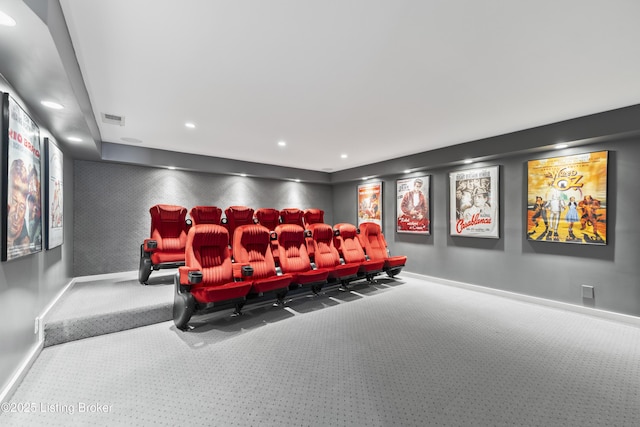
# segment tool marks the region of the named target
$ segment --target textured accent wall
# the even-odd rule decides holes
[[[74,164],[74,243],[74,276],[80,276],[137,270],[139,262],[139,248],[144,238],[149,237],[150,225],[149,207],[159,203],[180,205],[189,209],[196,205],[214,205],[223,209],[232,205],[245,205],[253,208],[270,207],[278,209],[289,207],[304,209],[315,207],[325,210],[325,221],[332,222],[332,192],[331,185],[298,183],[290,181],[210,174],[111,163],[76,160]]]

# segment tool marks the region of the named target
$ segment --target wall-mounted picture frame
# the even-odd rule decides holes
[[[396,218],[397,232],[400,233],[430,234],[430,209],[429,205],[430,199],[430,175],[400,179],[396,180]]]
[[[38,252],[42,250],[41,155],[39,127],[9,94],[2,93],[2,173],[4,184],[2,188],[2,238],[1,261],[7,261]]]
[[[450,236],[489,238],[499,238],[499,165],[490,167],[450,172]]]
[[[62,245],[64,241],[64,203],[63,170],[63,154],[52,138],[44,138],[44,145],[46,150],[45,177],[46,175],[45,188],[46,222],[45,230],[46,232],[46,249],[49,250]]]
[[[574,155],[548,158],[528,161],[528,178],[526,228],[527,240],[561,243],[607,245],[607,192],[608,150]]]
[[[358,185],[357,192],[357,204],[358,202],[357,210],[358,214],[357,223],[358,227],[362,222],[374,222],[382,227],[382,209],[383,205],[382,200],[382,181],[377,181],[364,184]]]

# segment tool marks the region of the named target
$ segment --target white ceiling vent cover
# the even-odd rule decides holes
[[[125,125],[125,117],[116,115],[115,114],[101,113],[102,118],[102,122],[108,124],[123,126]]]

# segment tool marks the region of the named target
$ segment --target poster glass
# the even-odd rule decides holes
[[[3,153],[3,163],[2,168],[5,180],[3,188],[4,202],[2,208],[3,218],[2,261],[11,260],[26,255],[41,251],[42,247],[41,160],[39,129],[35,123],[19,105],[8,94],[3,94],[2,101],[3,122],[2,127]]]
[[[605,245],[607,241],[607,181],[608,151],[601,151],[574,155],[528,161],[527,222],[527,236],[528,240],[564,243]]]
[[[47,234],[46,245],[47,249],[52,249],[63,244],[63,214],[64,210],[63,185],[63,154],[51,138],[45,138],[45,144],[47,151],[46,173],[47,177],[45,193],[47,210],[46,215],[47,221]]]
[[[487,238],[499,238],[499,166],[451,172],[450,177],[450,235],[457,236]]]
[[[358,213],[357,226],[364,222],[374,222],[382,227],[382,181],[358,185]]]
[[[396,216],[397,232],[407,233],[430,234],[430,226],[429,195],[430,183],[429,176],[420,176],[411,178],[401,179],[396,181],[396,198],[397,196]]]

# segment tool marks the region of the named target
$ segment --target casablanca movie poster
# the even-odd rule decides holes
[[[608,151],[602,151],[575,155],[528,161],[527,227],[526,225],[528,240],[569,243],[606,245],[607,241],[607,175]]]
[[[397,189],[397,211],[396,215],[397,219],[397,232],[408,233],[430,234],[429,203],[429,176],[423,176],[411,178],[401,179],[396,181]]]
[[[42,251],[41,178],[41,157],[39,129],[35,123],[19,105],[5,93],[3,101],[3,170],[6,184],[3,189],[6,196],[3,208],[3,226],[4,234],[2,256],[3,261],[15,259],[22,256]]]
[[[499,166],[485,168],[450,172],[450,235],[457,236],[487,238],[499,238]]]
[[[374,222],[382,227],[382,182],[372,182],[367,184],[358,185],[358,226],[364,222]]]

